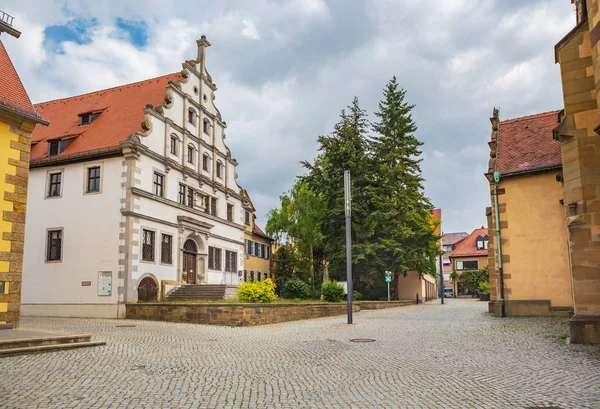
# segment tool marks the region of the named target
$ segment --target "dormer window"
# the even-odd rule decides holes
[[[195,125],[196,112],[195,111],[193,108],[189,108],[188,113],[188,122],[191,124]]]
[[[476,239],[476,246],[477,250],[487,250],[488,248],[488,242],[489,238],[488,235],[487,235],[483,237],[479,235]]]
[[[50,141],[48,144],[48,156],[52,156],[60,154],[59,153],[60,141]]]
[[[99,112],[88,112],[79,115],[79,125],[81,126],[90,124],[99,114]]]
[[[73,138],[68,138],[70,139],[48,141],[48,156],[54,156],[58,155],[65,150],[68,145],[75,139]]]

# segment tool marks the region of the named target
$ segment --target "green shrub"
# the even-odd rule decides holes
[[[482,294],[489,294],[490,292],[490,286],[489,282],[485,282],[485,281],[479,283],[479,293]]]
[[[264,279],[266,280],[255,282],[245,282],[240,285],[237,294],[238,299],[240,302],[257,303],[269,303],[275,301],[277,297],[275,294],[275,285],[271,279]]]
[[[291,278],[283,285],[283,289],[282,294],[284,298],[289,299],[294,299],[298,298],[301,299],[305,299],[309,298],[309,287],[307,283],[298,278]]]
[[[325,301],[330,302],[339,302],[344,300],[344,287],[333,281],[322,284],[322,290],[323,296]]]
[[[362,297],[362,295],[361,293],[357,291],[353,291],[353,301],[361,301]]]
[[[300,298],[294,298],[293,301],[295,303],[301,303],[304,301]]]

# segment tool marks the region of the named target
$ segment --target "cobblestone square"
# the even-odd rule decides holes
[[[557,406],[563,409],[600,409],[600,347],[567,344],[568,326],[566,319],[536,318],[499,319],[487,314],[487,303],[466,299],[452,299],[442,306],[437,302],[393,309],[360,312],[354,316],[355,324],[348,327],[343,316],[255,327],[237,328],[155,322],[88,319],[22,318],[22,328],[92,334],[94,339],[108,341],[107,346],[3,359],[0,377],[0,407],[8,409],[43,408],[400,408],[522,408],[533,406]],[[374,338],[372,343],[352,343],[353,338]]]

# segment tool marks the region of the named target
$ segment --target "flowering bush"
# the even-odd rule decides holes
[[[275,294],[275,288],[276,286],[271,279],[264,279],[266,280],[255,282],[245,282],[240,285],[237,292],[237,296],[240,302],[255,303],[269,303],[275,301],[277,297]]]

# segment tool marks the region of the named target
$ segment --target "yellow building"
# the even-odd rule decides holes
[[[0,324],[11,324],[18,327],[20,307],[26,208],[31,134],[37,123],[48,125],[33,107],[1,40],[0,42],[0,211]],[[6,27],[0,27],[2,32]]]
[[[245,243],[245,252],[244,269],[242,281],[260,281],[269,278],[274,279],[272,272],[272,249],[273,239],[268,236],[256,223],[256,210],[247,192],[243,189],[244,205]]]
[[[571,343],[600,343],[600,113],[598,109],[600,102],[600,59],[600,0],[571,0],[576,6],[576,25],[555,47],[555,57],[560,66],[563,94],[564,110],[554,134],[560,145],[562,157],[562,175],[569,255],[570,259],[574,315],[571,319]]]
[[[503,121],[499,120],[499,111],[495,109],[491,119],[492,131],[489,171],[486,175],[490,183],[491,206],[488,210],[490,299],[489,310],[499,316],[568,316],[572,306],[565,214],[562,186],[560,182],[562,165],[561,160],[560,143],[553,139],[553,130],[558,124],[560,110]],[[501,264],[497,255],[501,253]]]
[[[476,270],[480,270],[484,268],[488,265],[488,229],[483,226],[481,228],[475,229],[472,233],[462,240],[456,245],[455,249],[449,256],[450,261],[453,273],[455,271],[460,276],[463,271]],[[465,295],[464,291],[456,280],[452,280],[453,296]]]

